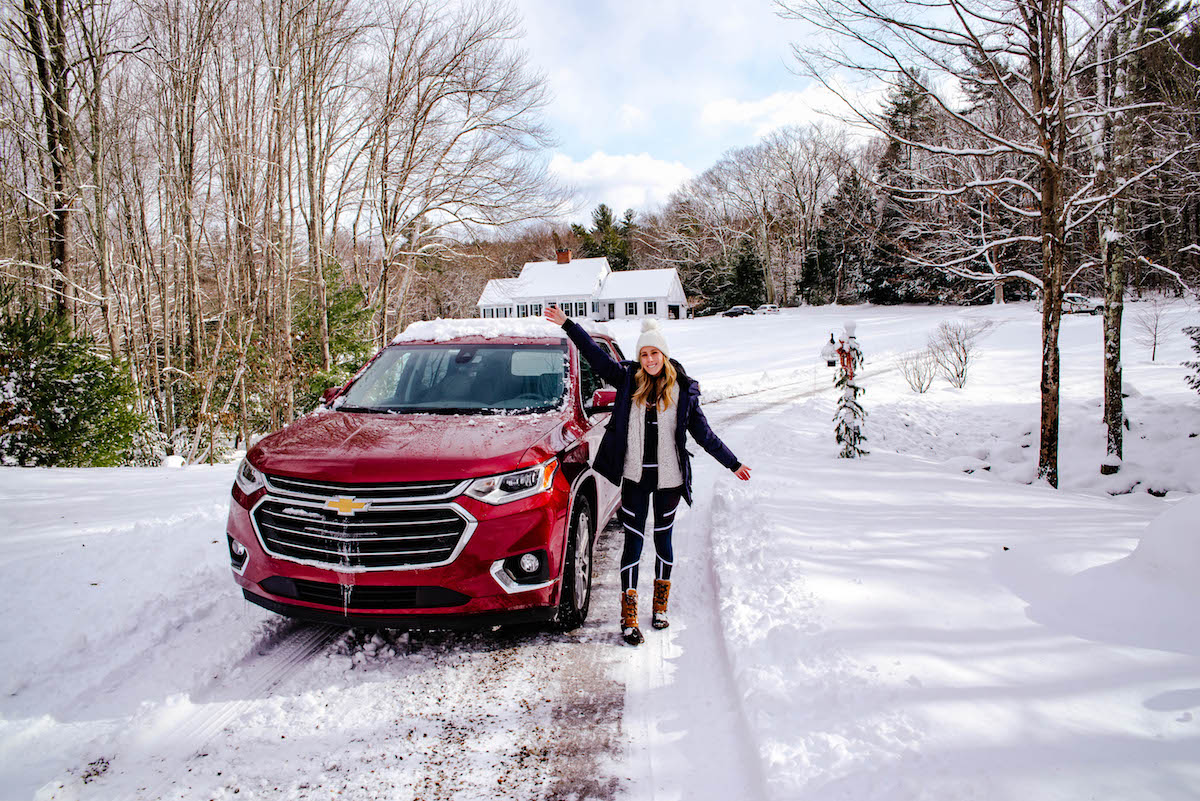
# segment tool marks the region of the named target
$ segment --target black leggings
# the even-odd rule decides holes
[[[631,588],[636,589],[638,582],[638,568],[644,543],[645,523],[653,495],[654,542],[656,551],[655,576],[659,579],[670,579],[673,562],[672,533],[676,508],[682,497],[682,487],[652,490],[640,484],[625,480],[621,484],[621,503],[620,517],[625,533],[624,547],[621,559],[621,584],[622,592]]]

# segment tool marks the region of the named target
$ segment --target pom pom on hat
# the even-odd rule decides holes
[[[642,322],[642,331],[637,343],[637,353],[640,358],[642,348],[648,346],[656,348],[668,359],[670,355],[669,349],[658,320],[653,318],[645,318]]]

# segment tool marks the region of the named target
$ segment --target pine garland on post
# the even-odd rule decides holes
[[[856,383],[855,371],[863,363],[863,354],[854,335],[856,324],[849,320],[845,325],[845,332],[838,345],[837,352],[839,363],[834,385],[842,390],[834,418],[836,422],[835,439],[842,447],[839,458],[856,458],[869,452],[860,446],[866,440],[861,424],[867,414],[857,399],[864,389]]]

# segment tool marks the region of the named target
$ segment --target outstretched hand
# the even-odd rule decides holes
[[[741,464],[735,474],[738,478],[744,481],[748,481],[750,478],[751,470],[747,465]]]
[[[563,325],[567,318],[566,314],[558,306],[546,306],[544,312],[545,319],[559,326]]]

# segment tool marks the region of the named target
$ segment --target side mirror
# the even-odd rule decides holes
[[[328,406],[339,393],[342,388],[339,386],[326,388],[322,394],[322,403]]]
[[[593,393],[586,409],[590,413],[597,413],[611,410],[615,403],[617,391],[615,388],[607,387],[598,389]]]

